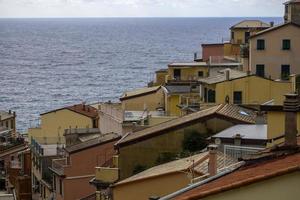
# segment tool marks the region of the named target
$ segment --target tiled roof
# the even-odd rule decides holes
[[[300,153],[296,153],[296,154],[280,157],[270,160],[257,163],[250,165],[246,165],[235,171],[224,176],[193,189],[181,194],[172,200],[196,200],[212,195],[230,190],[251,184],[283,175],[294,172],[300,170]]]
[[[270,24],[263,22],[259,20],[246,20],[242,21],[232,26],[231,29],[240,28],[269,28],[270,26]]]
[[[209,154],[208,152],[204,152],[185,158],[184,158],[156,166],[142,172],[126,179],[114,185],[120,185],[133,182],[136,181],[165,175],[177,172],[181,172],[189,170],[194,169],[194,171],[202,175],[208,174],[208,168]],[[224,155],[223,153],[218,151],[217,158],[217,168],[220,173],[224,167]],[[226,159],[226,166],[229,166],[237,162],[237,160],[227,156]]]
[[[240,78],[247,77],[247,73],[237,70],[230,69],[226,69],[219,72],[219,75],[211,76],[210,76],[206,78],[202,78],[197,81],[208,84],[214,84],[226,81],[226,75],[225,71],[228,70],[229,72],[229,78],[230,80]]]
[[[142,140],[150,138],[160,134],[165,131],[179,127],[183,126],[183,125],[192,123],[196,121],[203,120],[215,116],[224,118],[229,120],[233,120],[239,123],[248,124],[255,123],[255,116],[254,112],[240,107],[236,105],[230,104],[219,104],[221,105],[214,106],[210,108],[203,110],[172,120],[165,122],[149,128],[147,128],[141,131],[130,133],[124,136],[116,145],[117,146],[123,145],[130,142],[138,140]]]
[[[76,105],[65,107],[58,109],[54,110],[44,113],[40,114],[43,115],[48,114],[54,112],[55,112],[66,109],[77,113],[91,118],[96,118],[98,117],[98,113],[97,109],[89,105],[82,104],[78,104]]]
[[[160,86],[157,86],[153,87],[147,87],[138,89],[131,91],[125,92],[120,98],[121,101],[124,100],[131,98],[140,96],[145,95],[152,93],[153,93],[157,92],[160,88]]]
[[[184,171],[189,169],[193,164],[193,163],[202,162],[208,158],[208,152],[204,152],[196,155],[178,160],[177,160],[153,167],[135,175],[115,184],[119,185],[139,180],[146,179],[176,172]]]
[[[73,153],[84,150],[85,149],[93,147],[107,142],[114,141],[121,138],[120,137],[117,133],[106,133],[108,134],[104,134],[97,138],[84,142],[67,147],[66,146],[66,151],[70,153]]]

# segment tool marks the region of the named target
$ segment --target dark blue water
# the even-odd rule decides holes
[[[193,61],[193,52],[200,52],[200,43],[208,43],[221,42],[229,37],[228,28],[243,19],[239,18],[136,18],[115,19],[0,19],[0,110],[12,110],[17,111],[17,126],[20,131],[26,130],[38,117],[41,112],[84,101],[88,103],[111,100],[117,100],[123,91],[144,86],[153,79],[154,71],[161,68],[165,68],[168,63],[176,61]],[[261,18],[267,22],[272,21],[279,22],[281,18]]]

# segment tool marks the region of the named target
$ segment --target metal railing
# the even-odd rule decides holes
[[[224,145],[224,166],[225,168],[228,162],[226,161],[229,159],[235,158],[233,159],[244,159],[249,156],[254,155],[258,152],[262,150],[264,150],[264,148],[252,147],[237,146],[231,145]]]

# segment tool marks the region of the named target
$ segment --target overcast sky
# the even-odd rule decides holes
[[[0,0],[0,17],[224,17],[247,16],[251,17],[256,16],[283,16],[283,4],[284,0]]]

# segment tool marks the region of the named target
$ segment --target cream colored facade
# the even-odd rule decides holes
[[[133,95],[130,97],[124,97],[120,98],[122,106],[122,110],[131,111],[142,111],[146,110],[151,111],[155,111],[159,108],[164,108],[164,94],[162,88],[159,88],[157,91],[153,92],[146,92],[135,95]]]
[[[46,138],[49,142],[47,143],[54,144],[60,142],[64,143],[64,139],[63,135],[65,129],[74,128],[88,128],[86,127],[92,128],[93,126],[93,121],[91,118],[67,109],[62,109],[55,111],[51,112],[41,115],[41,123],[40,127],[33,128],[29,128],[28,131],[28,137],[31,138],[31,137],[36,138]]]
[[[272,30],[266,31],[251,38],[250,41],[250,64],[250,69],[252,74],[256,74],[256,65],[264,65],[265,71],[264,75],[273,79],[280,79],[281,75],[282,65],[290,65],[290,74],[300,74],[300,27],[292,24],[288,24],[278,27],[271,28]],[[257,40],[265,40],[265,50],[257,50]],[[282,44],[284,40],[290,40],[291,46],[290,50],[283,50]]]
[[[298,171],[293,173],[292,173],[263,181],[241,187],[227,191],[214,195],[203,198],[200,200],[221,200],[219,199],[226,200],[266,200],[298,200],[300,195],[299,184],[300,186],[300,172]]]

